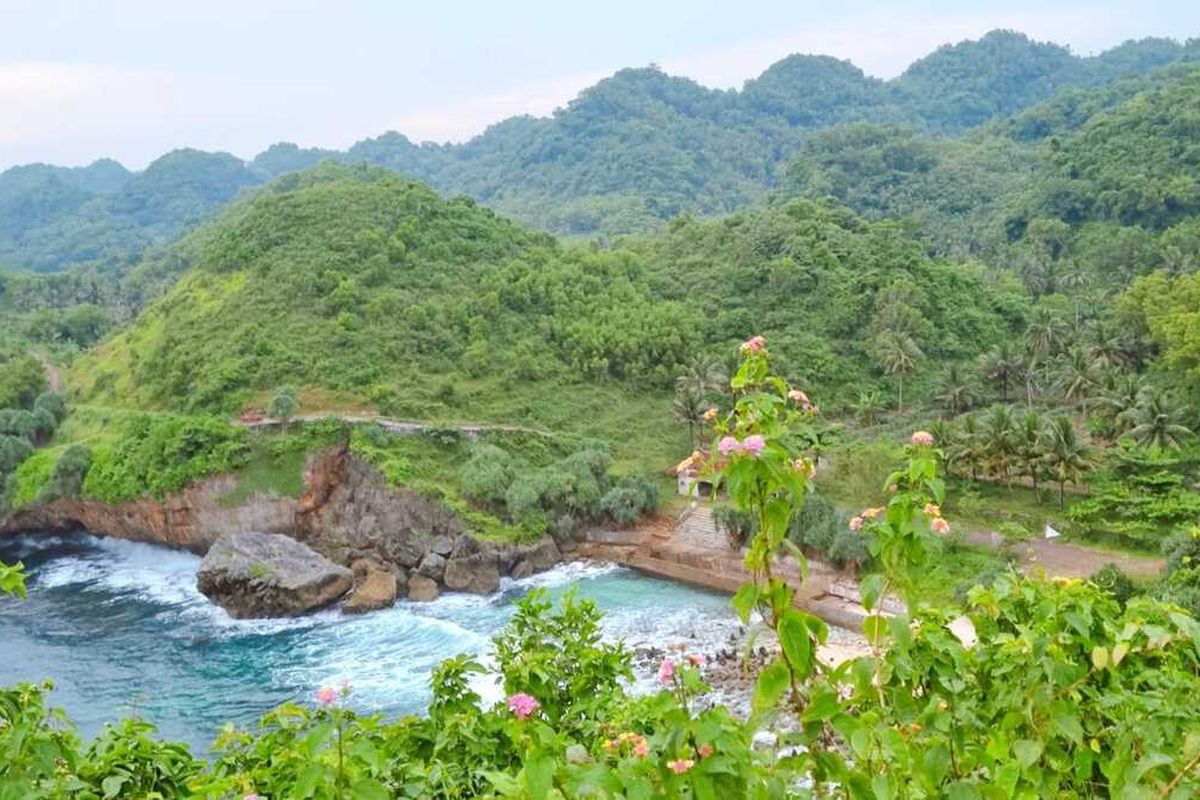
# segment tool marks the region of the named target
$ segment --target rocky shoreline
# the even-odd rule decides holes
[[[213,477],[159,500],[148,498],[113,504],[81,499],[60,500],[22,509],[0,518],[0,536],[33,531],[69,531],[85,529],[98,535],[184,548],[205,556],[198,578],[199,589],[235,616],[291,616],[344,599],[343,608],[353,614],[391,605],[399,596],[418,601],[435,600],[442,590],[489,594],[497,590],[502,576],[522,577],[551,568],[564,558],[556,541],[548,536],[532,544],[497,543],[474,539],[458,516],[437,502],[415,492],[390,486],[376,469],[344,448],[334,448],[310,457],[305,469],[303,493],[297,498],[257,494],[233,507],[222,501],[235,486],[232,476]]]

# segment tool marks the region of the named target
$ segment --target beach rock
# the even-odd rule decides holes
[[[535,545],[518,549],[516,560],[510,572],[511,576],[515,579],[523,578],[550,569],[562,560],[562,555],[553,538],[545,538]]]
[[[453,551],[454,545],[454,541],[451,537],[444,535],[437,535],[432,538],[428,545],[428,551],[435,554],[445,557],[450,556]]]
[[[416,574],[437,581],[441,581],[445,570],[447,561],[445,557],[436,553],[429,552],[425,555],[416,570]]]
[[[343,612],[352,614],[363,613],[392,606],[397,596],[397,581],[394,574],[384,568],[368,568],[363,578],[347,597],[343,604]]]
[[[281,534],[243,532],[224,536],[211,547],[201,563],[197,576],[197,589],[236,618],[255,618],[299,615],[331,603],[349,591],[353,581],[353,572],[326,559],[304,544]]]
[[[485,550],[471,555],[454,555],[446,564],[443,581],[448,589],[478,594],[490,594],[498,590],[500,581],[500,572],[495,554]]]
[[[407,582],[407,595],[409,600],[416,602],[429,602],[437,599],[439,591],[437,582],[430,578],[420,575],[412,575]]]

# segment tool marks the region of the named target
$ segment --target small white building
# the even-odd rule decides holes
[[[709,497],[712,493],[713,486],[710,476],[711,457],[701,451],[696,450],[670,470],[676,477],[678,494],[691,497]]]

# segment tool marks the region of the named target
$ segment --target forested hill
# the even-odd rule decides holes
[[[1194,271],[1200,258],[1200,65],[1180,64],[1142,78],[1129,78],[1092,90],[1074,90],[958,139],[932,137],[902,126],[859,124],[825,130],[806,141],[788,170],[781,196],[831,197],[872,219],[913,219],[935,254],[957,257],[977,256],[1022,275],[1034,296],[1090,287],[1102,290],[1120,288],[1135,277],[1163,267],[1173,272]]]
[[[164,156],[142,173],[132,174],[108,160],[77,171],[35,164],[0,174],[0,268],[57,271],[81,264],[129,264],[148,244],[171,239],[233,197],[243,188],[330,158],[350,162],[364,161],[417,177],[441,192],[466,194],[531,226],[566,234],[637,233],[660,229],[665,220],[683,211],[710,213],[733,211],[775,187],[779,171],[811,131],[851,122],[887,123],[941,133],[959,132],[1046,99],[1066,88],[1105,85],[1122,75],[1146,73],[1170,63],[1195,58],[1200,46],[1157,39],[1130,42],[1094,57],[1079,58],[1058,45],[1035,42],[1018,33],[994,31],[981,39],[942,47],[890,82],[868,77],[850,63],[823,56],[788,56],[737,91],[713,90],[653,68],[625,69],[587,89],[551,118],[512,117],[461,145],[415,144],[397,132],[362,141],[343,153],[278,144],[246,163],[226,154],[179,151]]]
[[[911,238],[893,224],[867,224],[849,212],[806,201],[704,221],[677,219],[668,232],[607,251],[559,242],[547,234],[528,232],[469,199],[445,200],[428,188],[384,170],[327,164],[283,178],[195,234],[188,272],[128,327],[76,361],[68,380],[80,398],[93,402],[193,411],[234,411],[286,382],[357,407],[369,406],[400,417],[510,421],[615,438],[636,449],[632,424],[669,436],[670,390],[677,375],[697,364],[720,364],[737,342],[758,331],[768,335],[782,367],[824,396],[880,381],[875,368],[888,341],[904,341],[937,359],[967,359],[1009,335],[1023,323],[1023,296],[1011,281],[989,281],[978,269],[930,261]]]

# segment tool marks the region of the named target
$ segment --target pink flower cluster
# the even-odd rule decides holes
[[[911,435],[911,444],[918,446],[932,446],[934,443],[934,438],[932,434],[926,431],[918,430]]]
[[[607,740],[603,745],[604,749],[610,752],[617,752],[625,744],[632,744],[632,751],[635,756],[639,758],[646,758],[650,753],[650,747],[646,738],[638,734],[631,732],[626,732],[621,734],[618,738]]]
[[[740,441],[735,436],[725,436],[718,443],[718,451],[721,455],[728,456],[735,453],[744,453],[757,458],[765,447],[765,439],[762,435],[753,434]]]
[[[661,684],[668,685],[674,682],[675,675],[675,662],[672,658],[668,657],[661,662],[658,672],[658,679]]]
[[[935,517],[930,523],[930,530],[941,535],[949,534],[950,528],[948,521],[941,517]]]
[[[757,335],[743,343],[741,348],[744,353],[757,353],[765,350],[766,344],[765,336]]]
[[[690,759],[678,759],[674,761],[668,762],[667,766],[676,774],[683,774],[692,768],[695,762]]]
[[[510,696],[507,701],[507,706],[510,712],[520,720],[525,720],[535,713],[540,707],[540,702],[527,693],[517,693]]]
[[[336,702],[338,696],[336,691],[333,687],[327,686],[322,686],[315,693],[316,699],[321,705],[330,706]]]

